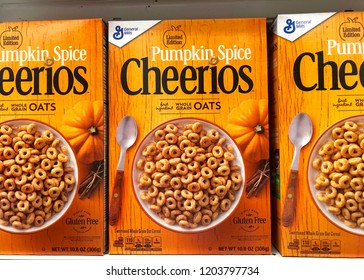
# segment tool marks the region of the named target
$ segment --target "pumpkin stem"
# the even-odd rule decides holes
[[[256,133],[260,134],[264,132],[264,127],[261,125],[259,124],[255,126],[254,129],[256,132]]]
[[[90,135],[94,135],[98,134],[98,130],[96,126],[91,126],[88,130],[90,134]]]

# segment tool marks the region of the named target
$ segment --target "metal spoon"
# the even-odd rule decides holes
[[[299,159],[301,148],[305,146],[311,139],[313,131],[312,122],[309,116],[305,113],[301,113],[296,115],[292,121],[289,128],[289,138],[291,142],[295,147],[293,159],[291,165],[286,196],[283,209],[282,218],[282,225],[286,227],[290,226],[294,218],[296,205],[296,192],[298,177]]]
[[[124,174],[124,170],[125,156],[127,149],[131,147],[134,143],[136,139],[137,135],[137,126],[135,121],[133,117],[129,116],[125,116],[119,123],[116,132],[116,138],[117,142],[121,148],[120,156],[116,173],[116,177],[113,191],[110,204],[109,215],[109,225],[114,226],[118,221],[121,203],[121,191],[123,180]]]

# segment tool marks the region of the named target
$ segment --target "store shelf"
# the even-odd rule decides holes
[[[72,1],[68,0],[0,0],[0,21],[7,21],[29,20],[46,19],[67,19],[78,18],[101,17],[106,21],[116,18],[125,20],[158,19],[197,18],[255,17],[262,17],[273,18],[279,13],[326,12],[348,10],[364,10],[364,2],[356,0],[323,0],[319,1],[313,0],[307,0],[303,1],[295,0],[198,0],[128,0],[124,1],[110,0],[103,1],[99,0]]]

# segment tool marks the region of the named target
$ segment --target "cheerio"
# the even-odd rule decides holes
[[[104,97],[106,72],[104,63],[106,26],[100,18],[80,20],[12,22],[0,23],[0,173],[0,254],[93,255],[103,255],[106,249],[105,231],[104,180],[103,168],[104,162]]]
[[[363,89],[363,60],[364,12],[340,12],[329,13],[279,15],[273,25],[271,47],[272,87],[271,94],[272,106],[271,115],[272,125],[271,130],[273,186],[273,241],[279,251],[285,256],[341,257],[364,257],[364,240],[363,157],[364,105],[362,97]],[[300,155],[298,161],[294,162],[294,154]]]
[[[109,21],[109,61],[110,161],[109,170],[110,199],[109,253],[114,254],[271,254],[270,223],[270,208],[268,150],[268,109],[266,41],[266,20],[261,18],[253,19],[123,21]],[[128,134],[123,133],[117,124],[128,115]],[[135,142],[129,140],[135,132],[130,120],[131,115],[136,122],[137,134]],[[125,151],[125,161],[119,162],[119,156]],[[132,145],[126,151],[123,142]],[[120,183],[120,172],[124,172],[122,183]]]

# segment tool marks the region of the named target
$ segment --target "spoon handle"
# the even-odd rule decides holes
[[[110,204],[109,213],[109,222],[110,226],[112,226],[116,225],[118,221],[121,204],[121,192],[123,179],[124,175],[124,171],[122,170],[117,170],[115,182],[113,191]]]
[[[296,188],[298,176],[298,170],[291,170],[290,172],[287,191],[283,208],[282,219],[282,225],[286,227],[290,226],[291,225],[295,215],[296,205]]]

